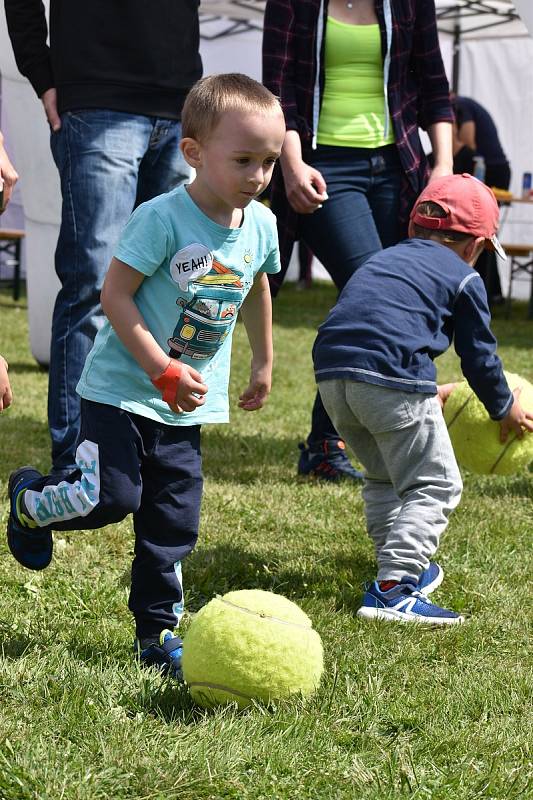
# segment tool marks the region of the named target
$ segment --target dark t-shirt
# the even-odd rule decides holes
[[[496,125],[487,110],[474,100],[466,97],[458,96],[455,101],[455,105],[458,125],[460,130],[462,124],[473,121],[476,129],[476,139],[477,151],[484,159],[487,166],[506,164],[507,160],[498,136]]]

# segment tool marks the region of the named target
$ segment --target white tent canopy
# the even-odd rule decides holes
[[[436,0],[442,49],[448,76],[452,75],[454,50],[460,45],[459,91],[480,101],[495,118],[505,150],[511,162],[513,173],[512,189],[519,194],[522,171],[533,171],[533,40],[527,36],[523,21],[533,30],[533,1],[527,0]],[[2,113],[0,124],[6,138],[11,156],[21,177],[8,217],[1,217],[3,227],[12,227],[17,202],[21,203],[20,219],[26,230],[25,252],[28,282],[31,349],[37,361],[48,363],[52,306],[59,285],[52,265],[58,230],[61,204],[58,179],[49,148],[49,134],[42,107],[29,84],[18,72],[12,53],[2,4],[0,15],[0,61]],[[202,54],[205,74],[223,71],[241,71],[261,79],[261,32],[265,1],[261,0],[201,0]],[[533,242],[533,208],[515,207],[509,213],[502,239],[509,242]],[[47,10],[49,0],[43,0]]]

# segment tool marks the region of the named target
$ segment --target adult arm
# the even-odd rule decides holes
[[[37,95],[42,100],[48,122],[53,131],[59,130],[61,123],[57,110],[57,99],[50,54],[50,50],[47,44],[47,25],[43,3],[39,0],[5,0],[6,19],[16,61],[19,71],[29,80]]]
[[[13,189],[19,177],[16,171],[10,161],[3,144],[4,141],[2,133],[0,131],[0,191],[3,192],[0,204],[0,214],[4,211],[9,201]]]
[[[435,157],[433,176],[437,170],[440,175],[453,173],[452,132],[451,127],[454,117],[449,94],[449,86],[443,63],[438,35],[434,0],[415,0],[415,15],[411,63],[416,75],[419,88],[419,126],[427,130],[431,140]]]
[[[287,130],[298,130],[298,112],[296,100],[295,81],[295,21],[294,0],[267,0],[265,8],[262,47],[262,56],[263,84],[280,100],[285,116]]]
[[[13,398],[12,392],[8,375],[8,364],[4,357],[0,355],[0,412],[10,406]]]
[[[287,197],[292,208],[299,213],[312,213],[327,199],[326,184],[320,172],[304,162],[302,157],[301,132],[302,120],[297,106],[295,66],[297,57],[296,50],[297,41],[295,5],[294,0],[268,0],[265,9],[263,41],[263,83],[275,96],[279,97],[285,116],[287,131],[280,161]]]
[[[101,302],[103,310],[121,341],[152,381],[161,377],[173,360],[162,349],[149,330],[143,317],[134,301],[134,295],[140,287],[145,276],[140,272],[119,260],[113,257],[105,279],[101,295]],[[202,376],[193,368],[180,362],[181,376],[176,386],[175,402],[169,405],[174,411],[192,411],[197,407],[204,404],[207,388],[202,380]]]
[[[18,69],[29,80],[37,95],[41,97],[46,90],[54,86],[54,82],[49,48],[47,44],[47,25],[44,6],[41,0],[4,0],[7,25]]]
[[[246,330],[252,354],[250,380],[248,386],[240,396],[239,405],[244,410],[256,410],[262,407],[271,389],[273,357],[272,326],[272,312],[271,295],[266,273],[262,272],[258,274],[241,308],[241,314]]]
[[[476,152],[477,149],[476,136],[476,128],[474,120],[468,120],[461,124],[458,130],[458,137],[461,142]]]
[[[431,172],[430,181],[435,178],[453,174],[453,131],[452,124],[447,122],[438,122],[428,126],[428,134],[431,142],[434,161]]]

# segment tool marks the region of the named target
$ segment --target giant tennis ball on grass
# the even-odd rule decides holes
[[[183,651],[183,674],[193,699],[200,705],[207,708],[235,701],[241,709],[248,706],[255,700],[267,703],[284,699],[294,695],[307,696],[317,689],[323,670],[323,651],[320,636],[313,628],[310,618],[294,603],[282,596],[262,590],[239,590],[213,599],[196,614],[184,638]]]
[[[533,434],[525,432],[522,439],[518,439],[514,433],[510,432],[506,443],[500,443],[500,426],[498,422],[491,420],[486,410],[466,381],[459,384],[450,395],[444,407],[444,414],[457,460],[463,467],[477,474],[487,474],[508,475],[526,471],[533,460]],[[505,375],[511,391],[521,386],[522,390],[519,401],[523,409],[533,413],[533,386],[527,381],[516,374],[506,372]]]

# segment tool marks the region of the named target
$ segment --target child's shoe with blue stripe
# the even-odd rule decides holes
[[[181,665],[183,644],[182,639],[170,630],[166,629],[161,632],[159,639],[135,639],[134,648],[142,667],[155,667],[164,675],[168,674],[177,679],[182,681],[182,669]]]
[[[363,473],[353,467],[346,453],[346,448],[343,440],[324,440],[316,451],[311,451],[302,441],[298,446],[301,452],[298,463],[298,474],[304,476],[327,482],[339,482],[344,480],[357,482],[361,482],[364,477]]]
[[[32,482],[42,477],[42,474],[33,467],[25,466],[13,472],[10,476],[8,486],[8,493],[10,501],[10,512],[7,525],[7,539],[9,548],[16,560],[26,568],[34,570],[41,570],[48,566],[52,558],[53,546],[52,532],[50,527],[39,527],[35,521],[27,514],[23,496],[26,489]]]
[[[407,577],[387,590],[381,590],[379,583],[375,581],[367,586],[361,606],[357,612],[357,616],[364,619],[376,619],[390,621],[411,622],[434,625],[448,625],[459,624],[464,621],[463,617],[452,611],[440,607],[430,601],[427,596],[420,592],[411,578]]]

